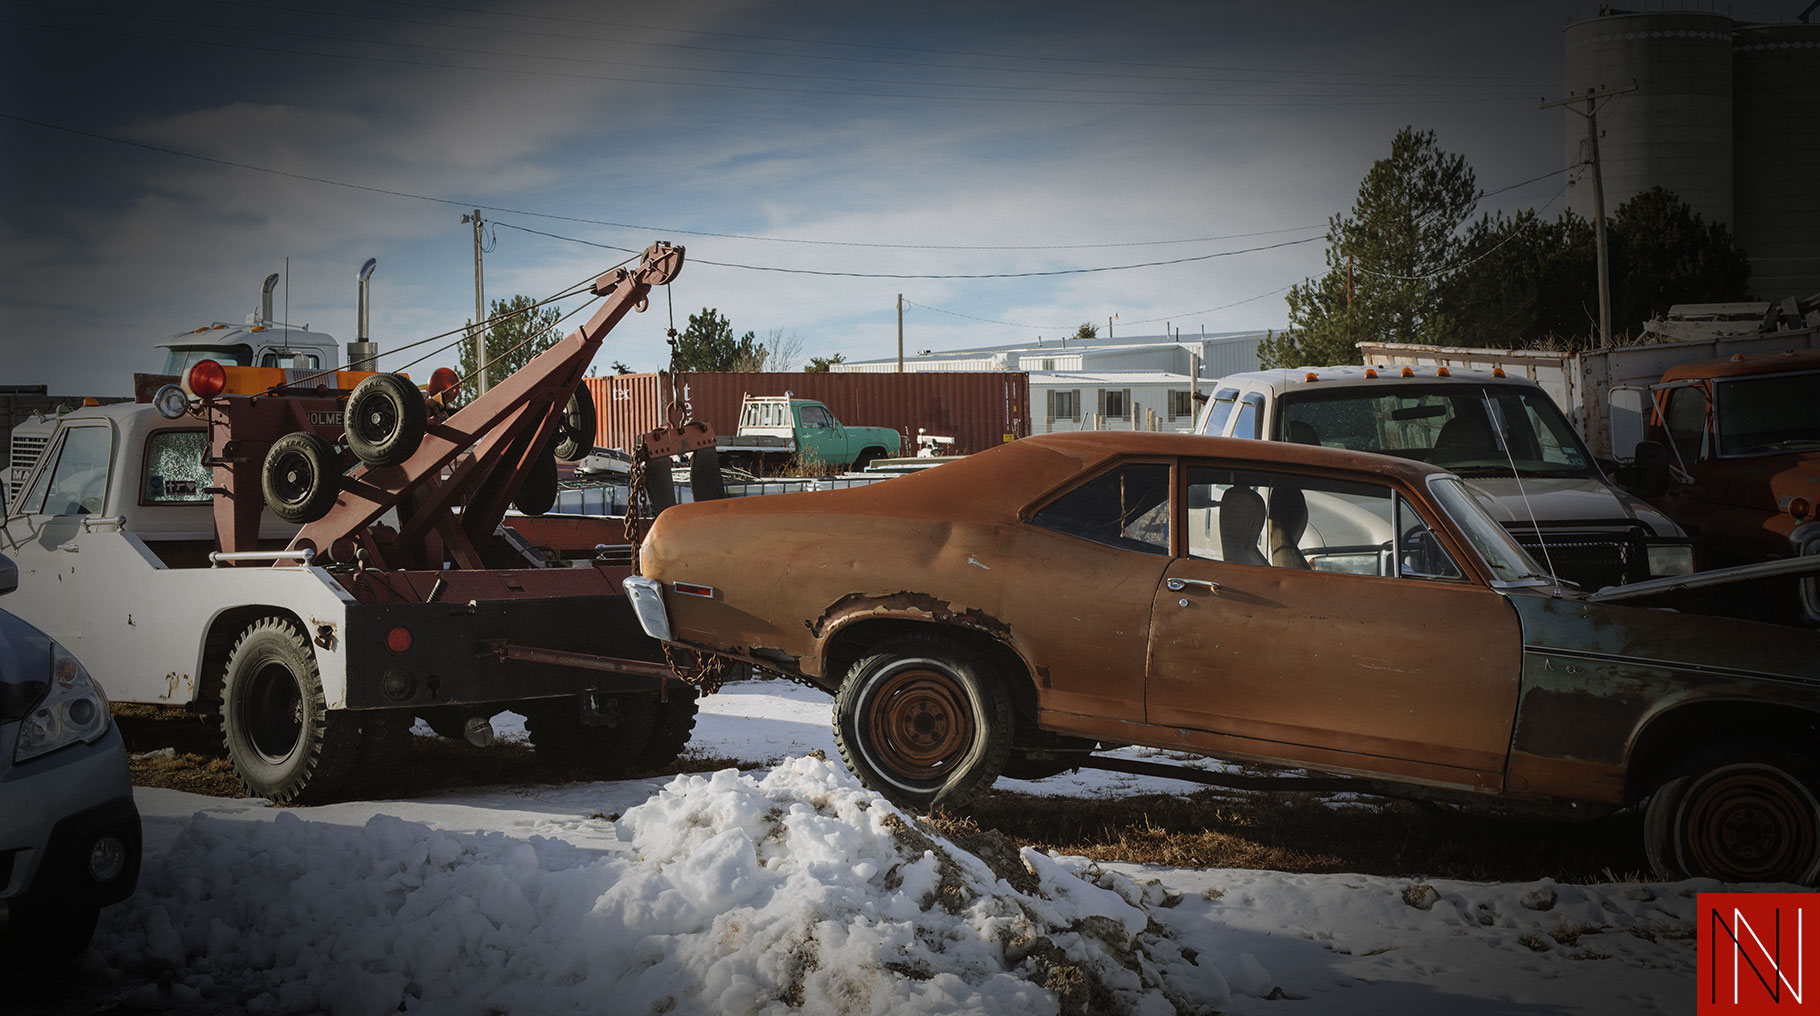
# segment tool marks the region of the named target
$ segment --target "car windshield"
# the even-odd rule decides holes
[[[1542,390],[1525,386],[1458,383],[1389,383],[1382,388],[1372,385],[1285,393],[1275,425],[1275,439],[1381,453],[1437,464],[1463,476],[1509,475],[1513,466],[1520,475],[1536,477],[1583,477],[1591,475],[1591,458],[1561,411]]]
[[[1428,485],[1436,500],[1452,519],[1461,533],[1491,570],[1494,581],[1505,583],[1521,583],[1534,580],[1548,581],[1547,577],[1522,547],[1514,540],[1506,529],[1493,520],[1461,481],[1452,476],[1435,476],[1430,479]]]
[[[1727,379],[1715,384],[1716,422],[1721,456],[1734,456],[1820,449],[1820,371],[1794,374]]]

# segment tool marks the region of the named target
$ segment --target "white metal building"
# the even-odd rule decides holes
[[[1092,429],[1190,431],[1194,422],[1196,389],[1205,394],[1211,382],[1226,374],[1259,369],[1257,349],[1264,332],[1235,332],[1187,337],[1178,335],[1056,340],[1023,345],[920,352],[903,358],[904,372],[1017,370],[1029,373],[1032,434]],[[835,371],[888,373],[899,370],[896,357],[836,364]]]

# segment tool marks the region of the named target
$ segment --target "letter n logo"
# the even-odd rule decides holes
[[[1820,990],[1810,990],[1804,977],[1810,952],[1820,958],[1820,895],[1791,893],[1702,893],[1698,895],[1698,930],[1697,1013],[1731,1016],[1791,1016],[1820,1015]]]

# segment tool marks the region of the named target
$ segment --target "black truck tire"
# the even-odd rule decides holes
[[[554,507],[558,491],[558,481],[556,457],[547,447],[537,456],[513,498],[512,505],[526,516],[542,516]]]
[[[1658,875],[1667,881],[1702,876],[1729,882],[1784,882],[1812,886],[1820,884],[1820,781],[1810,755],[1793,747],[1735,742],[1710,747],[1685,763],[1657,788],[1644,809],[1645,854]]]
[[[564,461],[576,461],[592,453],[596,431],[597,411],[590,392],[584,382],[571,396],[557,420],[554,449],[556,459]]]
[[[693,500],[699,502],[723,499],[727,496],[720,467],[718,452],[712,447],[698,449],[690,455],[690,481]]]
[[[512,707],[526,716],[526,730],[540,759],[557,767],[578,769],[592,779],[619,779],[636,765],[647,744],[656,697],[650,693],[627,693],[615,695],[598,694],[598,723],[583,723],[581,707],[574,697],[537,700]]]
[[[923,811],[934,805],[957,805],[989,786],[1004,770],[1010,755],[1014,723],[1012,703],[1003,684],[961,643],[944,635],[906,635],[881,643],[874,652],[855,663],[843,681],[835,700],[833,731],[843,761],[862,783],[902,807]]]
[[[335,505],[339,490],[339,458],[328,441],[313,432],[298,431],[286,435],[273,442],[266,455],[261,473],[261,487],[266,503],[278,517],[292,523],[303,524],[320,519]]]
[[[697,717],[699,705],[697,688],[682,681],[668,681],[667,701],[660,701],[653,697],[655,713],[646,743],[636,759],[636,766],[641,769],[653,769],[667,766],[683,753],[690,741]]]
[[[308,637],[292,619],[271,615],[248,626],[238,638],[227,659],[222,706],[222,731],[228,757],[241,783],[252,795],[265,797],[276,803],[316,803],[333,798],[353,768],[360,731],[358,718],[345,710],[328,710],[317,662]]]
[[[361,462],[373,467],[395,466],[407,460],[420,446],[427,427],[427,411],[422,393],[410,382],[397,374],[379,373],[366,378],[355,387],[345,404],[344,433],[348,447]]]

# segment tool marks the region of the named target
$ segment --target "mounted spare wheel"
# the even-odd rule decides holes
[[[261,475],[261,486],[267,504],[276,515],[288,522],[303,524],[319,519],[335,505],[339,487],[339,457],[327,440],[312,432],[298,431],[283,436],[272,444],[266,455]]]
[[[415,453],[425,434],[427,413],[422,393],[411,382],[397,374],[381,373],[370,376],[355,387],[345,406],[345,433],[348,446],[363,463],[374,467],[397,466]]]
[[[593,450],[597,419],[596,407],[585,384],[573,392],[557,422],[554,452],[557,459],[565,461],[576,461],[590,454]]]
[[[279,803],[317,803],[333,796],[354,767],[361,732],[358,720],[345,710],[329,710],[312,644],[299,625],[287,616],[265,616],[242,631],[227,660],[222,703],[222,728],[227,754],[239,779],[249,793]]]
[[[522,481],[512,500],[513,506],[525,516],[539,516],[549,511],[554,507],[557,495],[558,481],[556,455],[547,447],[534,458],[531,468]]]

